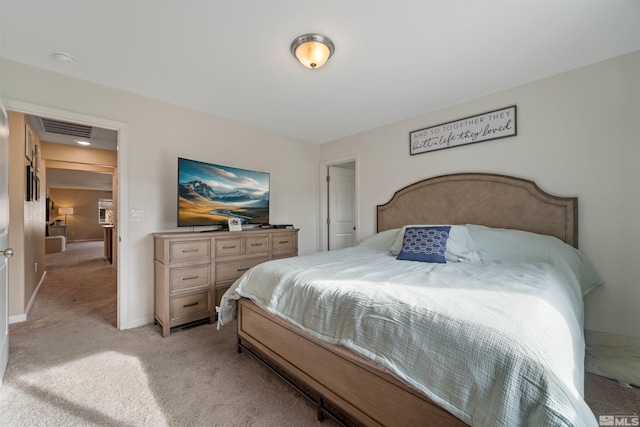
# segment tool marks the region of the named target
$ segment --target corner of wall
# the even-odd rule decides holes
[[[45,230],[45,201],[43,184],[45,183],[43,167],[36,171],[37,162],[35,161],[36,149],[40,142],[35,132],[33,132],[33,147],[27,148],[25,141],[26,131],[26,126],[32,126],[25,114],[9,111],[9,204],[10,208],[9,217],[9,244],[14,248],[15,254],[10,261],[9,270],[9,317],[14,319],[18,316],[25,316],[27,305],[34,295],[38,285],[42,279],[45,271],[45,256],[44,252]],[[26,192],[27,188],[27,179],[31,179],[31,183],[38,192],[33,192],[32,200],[27,200]],[[31,159],[27,158],[27,149],[31,150]],[[33,173],[27,178],[27,170]]]

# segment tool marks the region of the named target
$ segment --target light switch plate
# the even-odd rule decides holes
[[[144,220],[144,210],[131,210],[131,215],[130,213],[131,219],[131,221],[134,221],[139,222]]]

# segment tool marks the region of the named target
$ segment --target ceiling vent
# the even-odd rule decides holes
[[[41,124],[45,132],[90,139],[93,135],[94,131],[94,127],[78,124],[59,121],[46,118],[40,118]]]

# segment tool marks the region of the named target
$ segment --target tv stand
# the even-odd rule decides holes
[[[169,336],[171,328],[208,318],[214,324],[216,316],[215,306],[219,306],[221,297],[237,278],[250,268],[269,260],[298,256],[298,229],[257,229],[238,231],[219,230],[215,231],[154,233],[155,321],[162,326],[162,337]]]

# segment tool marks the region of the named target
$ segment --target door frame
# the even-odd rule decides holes
[[[359,186],[359,155],[356,154],[321,162],[319,171],[320,177],[319,181],[320,185],[319,218],[319,245],[320,251],[328,251],[328,234],[329,228],[326,221],[328,213],[328,187],[326,179],[328,175],[328,168],[331,166],[336,166],[347,163],[354,163],[355,167],[355,215],[356,221],[355,240],[354,245],[359,242],[360,229],[359,228],[359,207],[360,203]]]
[[[0,149],[5,152],[0,155],[7,164],[1,164],[2,169],[0,172],[3,175],[1,181],[3,195],[6,199],[3,204],[0,222],[0,233],[3,237],[0,240],[0,250],[4,251],[10,249],[9,244],[9,204],[8,182],[9,176],[8,170],[9,162],[9,135],[8,130],[9,126],[8,115],[0,99],[0,116],[2,123],[0,123],[0,130],[2,141],[0,144]],[[8,301],[9,273],[9,257],[3,252],[0,256],[0,274],[3,280],[4,285],[0,287],[0,386],[2,386],[9,359],[9,322]]]
[[[126,214],[128,210],[128,201],[127,197],[128,191],[128,127],[127,123],[107,119],[29,103],[12,99],[4,99],[5,110],[27,114],[103,128],[117,131],[118,148],[117,153],[117,162],[119,183],[117,191],[118,201],[118,235],[115,240],[118,255],[116,268],[117,272],[117,329],[126,329],[129,322],[127,309],[129,304],[127,278],[129,273],[128,258],[128,218]]]

